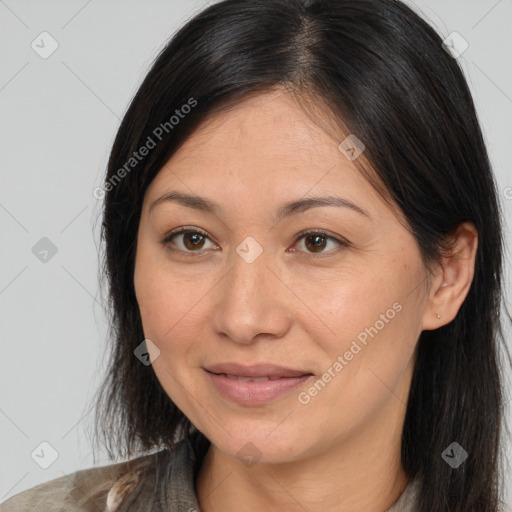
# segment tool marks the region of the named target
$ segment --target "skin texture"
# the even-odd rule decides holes
[[[202,512],[273,510],[285,511],[314,510],[383,512],[396,501],[409,482],[400,464],[400,441],[418,337],[423,329],[434,329],[452,321],[465,297],[473,276],[477,235],[471,224],[462,224],[454,235],[454,256],[447,258],[429,274],[422,263],[418,245],[392,209],[337,147],[344,137],[324,130],[282,89],[251,98],[204,123],[169,160],[149,186],[145,196],[139,229],[134,282],[145,334],[161,351],[152,355],[154,371],[168,395],[212,443],[195,484]],[[243,406],[227,400],[214,389],[204,368],[219,362],[271,363],[315,374],[303,387],[262,406]],[[367,211],[367,216],[346,207],[318,206],[278,221],[275,214],[280,204],[310,196],[341,196]],[[171,190],[200,195],[220,204],[219,210],[211,214],[168,201],[149,209],[153,202]],[[235,251],[248,236],[254,238],[264,251],[250,264]],[[206,231],[207,237],[191,244],[190,235],[177,235],[164,247],[161,242],[170,231],[185,226]],[[309,389],[329,368],[335,376],[305,404],[298,400],[298,393]],[[366,328],[383,325],[349,361],[343,356]],[[295,239],[305,229],[324,230],[335,239],[321,238],[317,246],[309,238]],[[258,461],[255,465],[246,463],[249,442]],[[347,363],[340,372],[332,370],[339,355]],[[385,323],[381,316],[394,307],[396,315]]]

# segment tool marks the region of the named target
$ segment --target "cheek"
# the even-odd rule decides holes
[[[156,265],[151,265],[145,258],[140,258],[137,263],[134,278],[134,283],[145,337],[157,345],[160,352],[159,357],[154,360],[152,366],[156,376],[166,393],[181,410],[194,411],[191,395],[197,396],[197,390],[194,392],[194,382],[190,382],[187,363],[190,352],[201,337],[197,326],[202,325],[197,317],[194,306],[199,301],[201,292],[200,286],[194,286],[191,282],[178,281],[167,271]],[[200,418],[192,414],[191,418],[196,424],[200,424]]]
[[[141,255],[136,264],[134,279],[134,284],[145,336],[155,342],[162,352],[173,353],[184,352],[197,338],[197,326],[201,324],[198,314],[201,299],[207,292],[207,287],[204,281],[178,280],[170,271],[160,264],[152,262]]]
[[[323,360],[328,367],[341,359],[342,371],[337,364],[338,374],[344,374],[350,386],[376,380],[370,373],[370,369],[382,371],[384,377],[392,379],[403,371],[411,357],[421,330],[421,322],[424,292],[421,282],[421,272],[411,265],[407,267],[398,263],[382,267],[380,273],[362,272],[357,279],[352,279],[340,285],[326,287],[322,296],[317,295],[318,312],[323,310],[324,325],[329,329],[323,329],[323,337],[318,330],[316,339],[329,358]]]

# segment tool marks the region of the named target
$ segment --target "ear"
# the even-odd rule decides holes
[[[428,301],[422,321],[422,330],[433,330],[449,323],[455,318],[461,306],[469,291],[474,276],[476,255],[478,244],[478,232],[472,223],[466,222],[459,225],[449,237],[451,250],[449,255],[444,255],[440,263],[433,274]]]

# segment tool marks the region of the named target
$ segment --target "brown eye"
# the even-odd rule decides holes
[[[325,247],[327,243],[327,237],[322,235],[309,235],[305,237],[305,246],[313,252],[321,252]]]
[[[210,239],[207,234],[197,229],[191,229],[182,228],[168,234],[161,242],[163,246],[174,246],[175,248],[170,247],[170,249],[177,252],[188,253],[201,252],[205,247],[206,241]],[[217,247],[213,244],[214,247]]]
[[[204,235],[196,232],[189,232],[183,234],[183,242],[186,247],[191,250],[196,249],[201,249],[204,244]]]
[[[298,234],[295,243],[303,242],[305,249],[306,250],[300,249],[301,252],[305,252],[313,255],[317,254],[322,255],[326,255],[339,246],[348,247],[349,243],[342,239],[339,239],[321,230],[308,230],[310,231],[305,231]],[[331,246],[334,241],[334,247],[329,247]],[[294,248],[293,252],[295,252]]]

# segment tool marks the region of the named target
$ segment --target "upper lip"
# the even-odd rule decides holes
[[[256,378],[261,377],[277,378],[282,377],[298,377],[306,375],[312,375],[312,372],[293,369],[266,363],[251,365],[242,365],[238,363],[229,362],[225,363],[221,363],[209,366],[205,368],[209,372],[217,374],[224,374],[242,377],[252,377]]]

